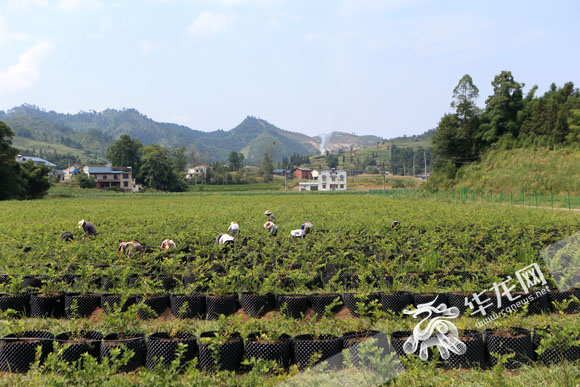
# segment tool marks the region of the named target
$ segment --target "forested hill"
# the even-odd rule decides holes
[[[231,151],[242,152],[245,156],[245,163],[257,165],[266,152],[272,153],[275,163],[293,154],[304,155],[318,154],[322,138],[318,136],[310,136],[281,129],[262,119],[249,116],[234,128],[228,131],[220,130],[209,132],[194,130],[182,125],[157,122],[134,109],[94,111],[69,114],[47,111],[35,106],[26,104],[6,111],[0,111],[0,121],[4,121],[15,133],[14,143],[21,151],[48,157],[58,164],[78,162],[104,162],[107,147],[122,135],[126,134],[141,141],[144,145],[157,144],[169,148],[185,146],[200,162],[206,162],[226,160]],[[334,131],[326,145],[331,148],[335,142],[358,148],[368,145],[369,141],[374,143],[381,139],[375,136],[357,136]]]

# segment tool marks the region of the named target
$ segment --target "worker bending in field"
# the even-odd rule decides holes
[[[85,236],[93,236],[97,235],[97,231],[96,229],[91,223],[87,222],[83,219],[82,220],[78,222],[78,229],[82,228]]]
[[[161,248],[163,250],[168,251],[176,248],[176,245],[174,241],[170,239],[165,239],[162,241]]]
[[[139,241],[135,240],[127,242],[121,242],[118,249],[118,255],[119,257],[124,254],[125,256],[130,257],[134,254],[143,252],[143,247],[140,243]]]
[[[231,222],[231,223],[227,230],[227,233],[232,235],[234,238],[236,235],[239,231],[239,226],[237,222]]]
[[[235,239],[234,237],[228,234],[223,234],[219,233],[216,239],[216,244],[221,245],[225,245],[225,246],[233,244]]]
[[[302,230],[304,231],[304,234],[306,234],[310,233],[313,229],[313,224],[310,222],[306,222],[302,224],[301,229]]]
[[[267,221],[264,225],[263,227],[269,232],[271,236],[276,236],[277,234],[278,228],[276,224],[272,221]]]
[[[390,227],[392,229],[393,229],[397,228],[400,224],[400,222],[395,220],[396,221],[393,221]]]
[[[74,235],[70,232],[65,232],[61,234],[60,239],[62,241],[69,242],[74,240]]]
[[[268,221],[273,222],[275,222],[275,217],[273,213],[268,210],[269,211],[265,211],[264,215],[268,216]]]

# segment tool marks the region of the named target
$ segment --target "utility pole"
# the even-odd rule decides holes
[[[287,172],[285,168],[284,170],[284,182],[285,192],[287,189]]]
[[[426,152],[424,149],[424,165],[425,169],[424,170],[424,175],[426,181],[427,179],[427,167],[426,156]]]
[[[382,169],[383,185],[383,192],[386,193],[386,176],[385,165],[383,161],[382,165]]]

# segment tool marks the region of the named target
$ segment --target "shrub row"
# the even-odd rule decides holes
[[[404,309],[433,301],[435,306],[442,304],[459,309],[460,313],[465,313],[471,301],[475,311],[478,306],[467,293],[413,293],[401,291],[399,292],[378,292],[366,295],[352,293],[276,294],[231,293],[222,295],[204,294],[163,294],[126,296],[120,310],[126,310],[130,305],[142,303],[147,306],[147,310],[139,309],[139,316],[143,319],[157,317],[170,308],[173,315],[179,318],[202,318],[215,319],[222,315],[228,316],[236,313],[241,307],[250,317],[259,318],[272,310],[282,311],[287,317],[300,318],[311,308],[318,317],[327,312],[335,315],[344,304],[355,317],[373,312],[373,307],[387,313],[400,314]],[[87,317],[100,307],[109,312],[115,305],[119,305],[122,299],[122,295],[109,293],[98,294],[62,293],[53,294],[21,293],[19,294],[0,294],[0,311],[14,310],[18,315],[36,318],[52,317],[57,318]],[[528,313],[532,314],[562,310],[566,313],[580,313],[580,303],[572,298],[580,299],[580,289],[574,288],[565,291],[554,290],[538,296],[528,303]],[[480,296],[483,305],[488,305],[485,310],[486,315],[505,313],[509,313],[516,309],[516,302],[527,297],[523,294],[512,294],[521,298],[511,299],[506,295],[500,297],[502,304],[498,309],[496,293],[487,293]],[[568,302],[559,308],[557,303]],[[479,312],[478,317],[486,317]],[[364,308],[360,309],[362,303]]]
[[[408,356],[403,349],[406,340],[412,335],[412,331],[398,331],[391,334],[390,344],[386,334],[372,331],[364,332],[351,332],[342,336],[302,334],[292,338],[286,334],[271,338],[264,334],[252,333],[244,340],[239,333],[224,334],[214,331],[201,333],[199,338],[189,333],[181,332],[175,333],[159,332],[146,337],[142,334],[110,334],[106,336],[94,331],[65,332],[56,336],[47,331],[26,331],[8,335],[0,339],[0,372],[26,373],[35,360],[37,349],[40,345],[40,362],[44,362],[53,350],[59,360],[70,363],[77,362],[85,352],[99,361],[119,359],[120,355],[112,349],[119,348],[131,350],[132,354],[126,363],[118,365],[118,372],[130,372],[141,366],[154,368],[159,364],[168,367],[179,355],[179,368],[183,368],[198,355],[198,368],[209,372],[222,371],[239,371],[243,357],[275,361],[284,369],[295,363],[301,371],[322,361],[327,361],[330,367],[339,368],[343,365],[346,351],[350,360],[347,364],[356,366],[389,367],[400,367],[394,357],[386,356],[393,352],[400,357]],[[512,369],[536,360],[548,365],[564,360],[580,361],[580,346],[561,348],[554,346],[537,355],[536,351],[542,339],[551,335],[548,330],[537,329],[532,332],[522,328],[511,328],[507,330],[462,331],[457,339],[466,345],[466,352],[460,355],[453,353],[441,364],[446,368],[484,368],[498,364],[497,355],[513,355],[506,360],[505,367]],[[431,347],[428,352],[430,361],[434,359],[434,352]],[[412,355],[418,355],[419,348]],[[179,350],[180,344],[185,349]]]

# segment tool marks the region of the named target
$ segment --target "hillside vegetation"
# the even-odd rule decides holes
[[[433,139],[435,170],[427,185],[428,189],[450,188],[456,186],[468,186],[485,189],[528,191],[535,190],[543,192],[558,191],[576,191],[580,189],[577,183],[580,137],[580,92],[571,81],[558,88],[554,83],[541,97],[536,97],[537,86],[532,87],[524,97],[523,84],[516,81],[510,71],[503,71],[492,80],[493,94],[487,98],[483,110],[475,105],[479,92],[469,75],[464,75],[453,91],[451,106],[456,112],[442,116]]]
[[[496,191],[529,192],[562,194],[567,192],[580,193],[580,151],[568,147],[556,150],[540,147],[542,148],[522,148],[507,150],[495,150],[488,152],[480,162],[471,164],[458,170],[456,181],[456,188],[465,187],[486,191],[492,190]]]
[[[18,145],[21,152],[42,157],[50,154],[51,160],[61,167],[69,163],[104,162],[106,148],[122,135],[128,135],[146,145],[156,144],[169,149],[185,146],[188,152],[197,163],[207,163],[227,160],[231,151],[244,153],[246,165],[258,165],[265,153],[270,154],[275,163],[294,154],[305,156],[319,153],[321,138],[281,129],[260,118],[249,116],[233,129],[206,132],[171,123],[156,122],[135,109],[107,109],[101,112],[92,111],[67,114],[44,110],[32,105],[24,105],[0,112],[0,121],[6,122],[15,134],[14,141]],[[381,141],[381,137],[371,136],[358,136],[334,131],[329,137],[328,148],[336,148],[339,141],[342,146],[358,148]]]

